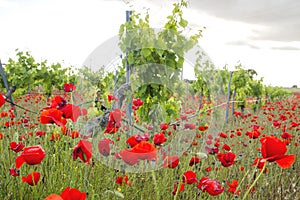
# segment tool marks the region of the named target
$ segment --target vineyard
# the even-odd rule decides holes
[[[240,62],[230,71],[227,66],[219,70],[199,49],[195,55],[194,71],[195,79],[183,79],[182,74],[184,69],[185,55],[199,43],[203,30],[198,30],[192,35],[184,35],[189,23],[183,16],[183,10],[188,6],[184,0],[173,5],[172,15],[168,16],[163,30],[156,30],[150,27],[149,16],[133,12],[128,20],[120,26],[118,44],[124,56],[117,69],[109,73],[102,65],[99,69],[66,67],[59,63],[50,64],[45,60],[39,62],[28,52],[16,50],[16,56],[1,64],[2,74],[0,89],[0,153],[1,157],[0,174],[0,199],[9,199],[82,200],[87,199],[294,199],[300,199],[299,172],[300,91],[295,88],[293,90],[263,85],[263,80],[255,70],[244,68]]]

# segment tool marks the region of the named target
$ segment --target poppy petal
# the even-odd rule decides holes
[[[17,169],[21,167],[25,162],[24,158],[22,157],[24,156],[18,156],[15,161],[16,165],[16,167]]]
[[[54,194],[50,194],[49,196],[44,199],[45,200],[63,200],[63,199],[60,195]]]
[[[260,141],[262,145],[261,151],[263,158],[266,158],[271,157],[277,155],[283,155],[285,154],[287,150],[286,146],[284,142],[275,137],[268,136],[263,138]]]
[[[282,158],[278,160],[276,160],[276,163],[282,168],[287,168],[289,167],[294,163],[295,159],[295,155],[291,154],[293,155],[286,155]]]

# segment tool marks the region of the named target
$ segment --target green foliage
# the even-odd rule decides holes
[[[119,33],[120,40],[119,45],[121,49],[127,56],[123,60],[123,66],[125,66],[127,61],[131,69],[134,73],[131,75],[130,79],[135,96],[140,97],[145,103],[142,108],[138,111],[143,121],[149,121],[150,117],[154,117],[161,110],[165,111],[168,107],[166,115],[167,116],[177,117],[179,108],[173,105],[168,99],[176,87],[181,87],[176,83],[180,82],[180,75],[184,61],[184,54],[198,42],[198,38],[201,37],[201,29],[197,34],[193,35],[188,38],[183,35],[183,32],[186,28],[188,24],[187,20],[183,19],[183,8],[188,5],[184,0],[175,4],[171,15],[167,17],[167,21],[164,27],[164,29],[157,32],[149,26],[149,13],[143,19],[139,14],[133,13],[130,21],[121,25]],[[170,112],[170,108],[174,108],[174,110]]]
[[[36,62],[32,55],[28,52],[22,52],[17,49],[16,52],[17,60],[10,58],[5,66],[4,70],[6,74],[8,80],[8,84],[11,86],[15,85],[17,89],[13,95],[20,95],[29,92],[37,87],[41,86],[46,94],[51,95],[53,88],[62,89],[64,83],[71,82],[75,82],[75,76],[73,71],[71,67],[66,68],[62,67],[60,63],[52,64],[49,67],[46,60],[45,60],[40,63]],[[4,84],[2,80],[2,87],[4,87]]]

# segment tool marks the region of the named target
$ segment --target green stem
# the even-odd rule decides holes
[[[265,169],[267,164],[265,163],[262,169],[261,170],[261,171],[252,184],[247,191],[243,197],[243,199],[241,200],[245,200],[253,187],[254,187],[256,183],[259,179],[260,177],[263,173]]]
[[[156,194],[156,199],[159,199],[159,189],[157,183],[155,173],[153,169],[152,171],[152,176],[155,188],[154,189],[154,190]]]

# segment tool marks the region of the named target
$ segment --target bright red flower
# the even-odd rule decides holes
[[[234,162],[236,155],[234,153],[230,152],[226,153],[218,153],[217,157],[221,163],[224,167],[228,167],[234,164]]]
[[[175,156],[167,156],[164,161],[163,163],[163,167],[167,168],[165,167],[172,168],[176,168],[178,166],[179,162],[179,158],[176,154]]]
[[[138,163],[138,158],[137,153],[132,153],[131,150],[127,149],[123,150],[121,150],[119,154],[119,155],[125,163],[129,164],[130,165],[134,165]]]
[[[101,139],[98,144],[98,149],[101,155],[102,154],[104,156],[108,156],[110,153],[110,146],[114,144],[114,143],[111,139],[107,138],[103,138],[105,139]]]
[[[180,183],[180,185],[178,188],[178,183],[174,183],[173,188],[174,186],[174,190],[172,192],[173,196],[174,194],[175,196],[178,191],[179,193],[183,191],[184,189],[185,184],[184,183]]]
[[[189,166],[192,166],[198,164],[200,162],[200,158],[196,156],[195,156],[191,158],[189,162]]]
[[[208,126],[204,126],[202,125],[198,127],[198,130],[201,131],[206,131],[208,128]]]
[[[161,123],[160,126],[161,131],[162,130],[166,130],[167,129],[169,125],[166,123]]]
[[[58,109],[63,107],[64,106],[65,106],[67,101],[63,98],[60,96],[55,96],[52,100],[50,106],[50,108],[54,108]]]
[[[229,145],[228,144],[224,144],[222,147],[223,150],[230,151],[231,149]]]
[[[111,111],[109,115],[109,119],[105,130],[104,133],[108,133],[112,134],[118,131],[118,128],[120,128],[122,119],[122,114],[120,110],[118,109],[114,109],[116,110]]]
[[[134,98],[133,101],[132,109],[135,110],[140,109],[138,108],[144,104],[144,102],[139,98]]]
[[[25,182],[32,186],[37,185],[37,184],[40,179],[40,174],[39,172],[35,172],[34,170],[34,172],[26,176],[27,177],[22,176],[22,182]]]
[[[65,83],[63,87],[65,92],[71,92],[75,90],[76,88],[76,86],[72,83],[68,83],[70,84]]]
[[[40,136],[39,137],[46,135],[46,132],[44,131],[39,130],[37,131],[36,132],[36,136]]]
[[[285,139],[289,139],[294,137],[294,135],[290,134],[287,132],[283,132],[281,135],[282,138]]]
[[[198,186],[196,187],[199,189],[204,192],[208,192],[210,195],[215,196],[221,194],[224,190],[224,189],[218,181],[205,177],[203,177],[199,182]]]
[[[25,146],[24,145],[22,142],[17,143],[15,142],[10,142],[10,149],[16,152],[16,153],[19,152],[24,149]]]
[[[183,183],[190,184],[196,183],[198,182],[196,177],[196,173],[190,170],[189,170],[185,172],[182,178],[183,182]]]
[[[64,199],[62,200],[86,200],[86,193],[80,191],[75,188],[66,187],[64,191],[63,190],[60,196]]]
[[[140,141],[137,140],[135,135],[134,135],[130,137],[126,140],[126,143],[130,145],[131,148],[138,144]]]
[[[55,194],[51,194],[44,199],[45,200],[63,200],[63,198],[59,195]]]
[[[19,173],[19,169],[18,171],[15,167],[11,167],[9,170],[10,175],[13,176],[19,176],[20,174]]]
[[[226,133],[220,132],[219,135],[221,138],[227,138],[228,137]]]
[[[42,147],[38,146],[31,146],[24,148],[24,151],[17,157],[15,163],[16,161],[16,168],[19,168],[25,163],[29,165],[33,165],[40,164],[41,162],[44,158],[46,154]]]
[[[117,101],[119,99],[117,98],[112,94],[108,94],[108,102],[111,102],[113,100]]]
[[[134,147],[134,146],[142,141],[148,141],[150,136],[150,133],[146,133],[142,135],[139,134],[135,135],[134,135],[128,138],[126,142],[128,144],[132,147]]]
[[[195,124],[185,124],[184,127],[186,129],[194,130],[196,128]]]
[[[252,166],[255,166],[261,170],[262,170],[264,166],[266,163],[267,162],[262,162],[262,158],[256,158],[253,163]],[[265,168],[264,173],[266,173],[268,169],[269,168]]]
[[[63,115],[62,116],[67,119],[71,119],[74,122],[76,122],[78,118],[81,114],[81,110],[79,106],[75,106],[72,104],[66,104],[66,105],[60,108],[59,110],[63,112]]]
[[[80,135],[80,134],[77,130],[73,130],[70,135],[72,139],[78,138]]]
[[[212,171],[212,167],[208,167],[204,170],[207,172],[208,172]]]
[[[166,140],[167,142],[167,139],[164,134],[163,132],[159,133],[154,134],[154,136],[153,141],[155,145],[160,145],[164,143]]]
[[[278,129],[280,128],[281,124],[281,122],[277,120],[273,120],[273,126]]]
[[[54,108],[52,108],[50,109],[44,110],[40,115],[40,122],[43,124],[55,123],[56,124],[59,126],[63,126],[65,125],[67,121],[62,117],[63,113],[63,112]]]
[[[146,141],[143,141],[133,147],[131,151],[132,153],[136,153],[138,158],[142,160],[148,159],[146,160],[152,160],[156,159],[156,148],[150,143]]]
[[[0,92],[0,107],[2,107],[5,103],[5,98]]]
[[[287,151],[286,145],[284,142],[273,136],[267,136],[263,138],[260,141],[262,145],[261,151],[263,159],[263,161],[274,162],[274,161],[282,168],[287,168],[291,166],[294,163],[295,159],[295,155],[293,154],[289,155],[285,155],[285,154]]]
[[[123,186],[123,182],[124,183],[128,185],[131,186],[131,182],[129,182],[128,176],[124,174],[123,175],[116,178],[116,184],[121,185],[119,186]]]
[[[234,180],[230,183],[229,181],[227,184],[229,187],[228,192],[234,194],[236,193],[236,190],[238,186],[238,181],[236,180]]]
[[[80,140],[76,146],[74,147],[72,155],[74,161],[75,160],[79,157],[83,162],[88,163],[89,163],[92,156],[92,144],[88,141],[84,140]]]

